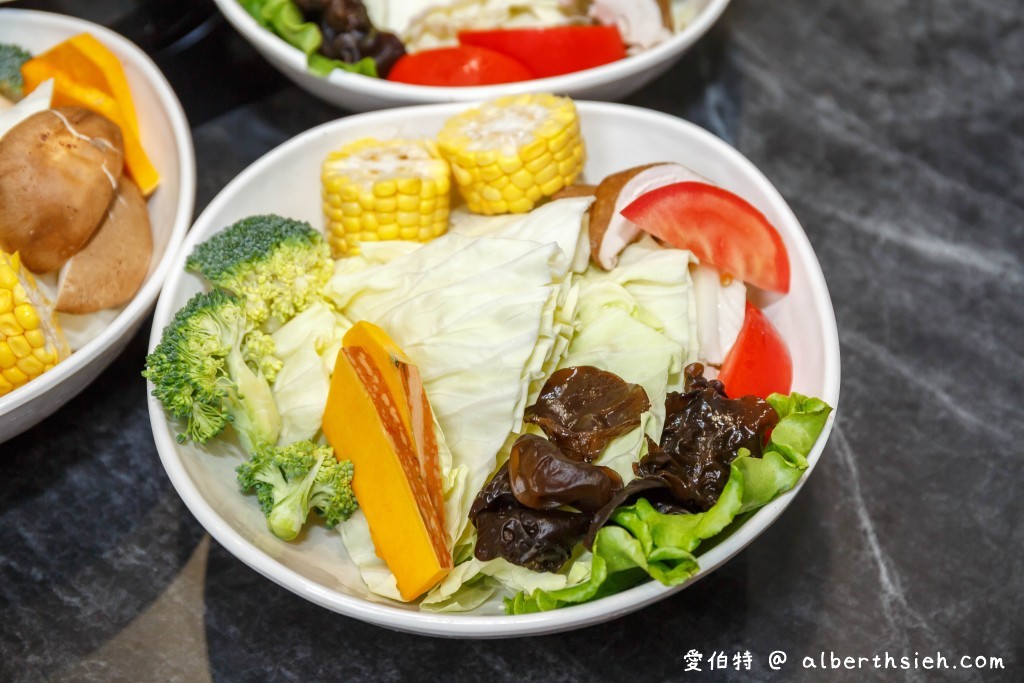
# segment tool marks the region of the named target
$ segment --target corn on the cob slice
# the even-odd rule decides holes
[[[456,184],[471,211],[488,215],[528,212],[542,199],[575,182],[583,167],[585,153],[576,107],[571,99],[547,94],[526,94],[502,97],[449,119],[438,136],[438,148],[451,165]]]
[[[35,285],[34,280],[29,272],[21,266],[18,254],[9,255],[0,250],[0,396],[3,396],[49,370],[70,352],[52,312],[52,307]]]
[[[358,254],[360,241],[402,240],[426,242],[447,231],[450,205],[450,168],[440,156],[434,143],[428,140],[381,140],[366,138],[350,143],[328,155],[322,166],[323,209],[327,219],[328,239],[335,257]]]

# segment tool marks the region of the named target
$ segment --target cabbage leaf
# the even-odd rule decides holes
[[[577,297],[575,303],[557,307],[553,321],[564,326],[562,334],[554,337],[568,345],[564,352],[551,355],[562,360],[555,366],[546,364],[530,386],[528,405],[535,401],[544,383],[555,369],[589,364],[613,373],[626,381],[644,386],[652,408],[641,416],[641,426],[612,440],[595,461],[613,469],[627,482],[635,477],[631,465],[646,453],[645,434],[658,442],[664,424],[666,395],[671,383],[681,376],[685,361],[696,354],[693,292],[688,267],[693,260],[689,252],[663,249],[651,240],[627,246],[620,259],[620,265],[609,273],[587,265],[588,251],[577,248],[572,267],[582,272],[569,295]],[[432,592],[421,605],[426,609],[454,610],[474,604],[487,592],[492,595],[500,584],[507,592],[531,591],[520,587],[531,574],[537,590],[546,590],[538,582],[562,581],[566,591],[590,576],[590,560],[575,558],[558,574],[545,574],[519,568],[488,574],[489,563],[476,563],[460,571]],[[558,240],[565,254],[572,245],[570,235],[558,233],[559,223],[544,220],[476,221],[463,226],[467,233],[497,237],[520,235],[541,239],[545,235]],[[507,440],[497,461],[503,463],[514,440],[523,429],[518,429]],[[471,554],[475,537],[461,540]],[[576,333],[569,338],[563,334],[571,328]],[[576,313],[573,321],[566,318],[569,311]],[[590,202],[587,198],[561,202]],[[464,595],[457,581],[465,581]],[[514,567],[503,560],[490,561]]]
[[[627,482],[635,477],[631,466],[646,452],[645,434],[658,442],[664,424],[666,395],[671,378],[680,376],[688,351],[681,342],[691,345],[694,354],[696,336],[689,333],[693,295],[687,268],[692,259],[688,252],[662,249],[652,242],[632,245],[624,251],[618,267],[609,273],[588,267],[578,280],[577,304],[559,309],[576,311],[572,327],[577,330],[557,368],[590,365],[612,372],[628,382],[644,386],[652,408],[641,416],[641,426],[612,440],[595,461],[614,470]],[[472,559],[428,595],[421,605],[425,609],[451,611],[471,609],[501,588],[511,592],[551,591],[543,585],[558,581],[560,590],[568,590],[590,577],[589,554],[573,559],[557,574],[535,572],[518,567],[499,559],[482,563]],[[493,225],[492,235],[519,234],[538,229],[550,235],[553,227],[540,223],[480,222],[473,224],[477,235]],[[550,367],[531,386],[529,404],[535,401],[544,382],[556,368]],[[514,432],[504,446],[499,462],[503,462],[518,433]],[[474,536],[459,541],[472,555]],[[494,562],[506,570],[495,573]],[[532,581],[533,588],[524,587]]]
[[[330,373],[342,336],[352,324],[331,310],[327,303],[317,302],[282,326],[271,335],[274,345],[274,353],[283,363],[271,388],[282,420],[282,429],[277,441],[283,445],[306,439],[313,439],[320,430],[330,382]]]
[[[647,239],[624,248],[617,267],[607,272],[592,267],[582,276],[577,333],[561,366],[591,365],[615,374],[624,380],[644,387],[652,407],[642,417],[640,427],[613,439],[596,460],[597,464],[611,467],[627,482],[635,477],[631,465],[646,453],[645,435],[658,443],[664,425],[666,392],[680,388],[683,368],[696,357],[695,300],[688,266],[694,259],[688,251],[662,248],[651,240]]]

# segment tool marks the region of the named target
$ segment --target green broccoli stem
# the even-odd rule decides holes
[[[305,523],[309,512],[309,497],[313,487],[313,483],[323,463],[322,456],[303,478],[289,482],[282,480],[275,485],[275,494],[280,490],[288,491],[279,499],[275,496],[274,505],[267,518],[269,527],[274,534],[283,540],[290,541],[297,537]]]
[[[275,445],[282,426],[282,421],[269,385],[263,375],[253,372],[245,362],[242,352],[236,344],[227,357],[227,368],[237,387],[237,391],[228,398],[232,403],[232,425],[243,447],[249,454],[253,454],[262,445]]]

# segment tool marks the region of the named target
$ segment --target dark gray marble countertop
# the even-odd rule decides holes
[[[256,574],[211,540],[185,508],[160,466],[149,427],[141,369],[149,332],[148,323],[116,363],[58,413],[0,449],[0,680],[352,680],[669,681],[690,676],[734,680],[1024,680],[1024,223],[1024,6],[1020,0],[865,2],[735,0],[718,25],[674,69],[628,102],[690,119],[735,145],[775,183],[802,221],[821,262],[834,302],[842,350],[842,401],[834,431],[810,482],[776,524],[724,567],[671,598],[619,620],[571,633],[509,641],[450,641],[393,633],[318,608]],[[308,96],[272,71],[228,26],[214,21],[199,42],[181,52],[151,48],[181,97],[193,127],[199,171],[197,213],[232,177],[265,152],[305,129],[345,114]],[[1001,657],[1004,669],[820,671],[802,668],[802,659],[842,656],[944,656],[952,667],[963,656]],[[118,3],[106,2],[22,2],[14,6],[59,9],[103,21]],[[751,670],[707,670],[712,652],[752,652]],[[702,674],[682,673],[690,649],[703,653]],[[770,671],[767,656],[778,649],[790,655],[781,672]]]

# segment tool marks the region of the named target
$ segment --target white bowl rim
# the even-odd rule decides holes
[[[156,447],[169,478],[190,511],[223,547],[254,570],[296,594],[327,609],[377,625],[396,630],[443,637],[494,638],[526,636],[571,629],[605,621],[636,610],[680,590],[712,572],[761,534],[787,507],[804,484],[823,451],[837,413],[834,409],[808,458],[809,467],[793,489],[761,508],[727,539],[702,555],[700,572],[688,582],[668,588],[653,580],[599,600],[536,614],[492,616],[415,611],[369,601],[326,588],[292,570],[254,546],[224,520],[203,497],[184,468],[161,403],[149,395],[149,409]],[[770,181],[736,149],[697,125],[673,116],[629,105],[586,101],[575,101],[583,119],[590,113],[612,113],[635,120],[637,126],[655,122],[684,129],[708,143],[735,165],[746,167],[755,181],[765,187],[771,208],[796,228],[790,248],[801,252],[800,258],[808,263],[812,296],[825,314],[818,322],[824,346],[825,381],[821,399],[838,410],[840,375],[839,341],[834,312],[823,273],[807,237],[795,215]],[[376,119],[401,119],[419,112],[456,113],[468,107],[462,102],[411,106],[348,116],[317,126],[279,145],[245,169],[219,193],[194,223],[195,228],[233,199],[234,194],[291,148],[322,134],[326,129],[360,123],[369,117]],[[168,278],[155,312],[149,349],[158,343],[164,327],[174,315],[172,300],[184,274],[184,259],[201,237],[200,230],[192,229],[176,258],[176,269]]]
[[[707,0],[707,4],[689,24],[669,39],[645,51],[605,65],[558,76],[497,85],[452,87],[414,85],[373,78],[336,69],[323,78],[336,86],[384,99],[427,103],[454,100],[484,100],[507,94],[515,94],[540,91],[544,92],[569,93],[628,78],[673,57],[693,44],[717,21],[731,0]],[[259,24],[236,0],[214,0],[233,26],[263,49],[270,52],[291,70],[315,77],[308,69],[305,56],[301,51]]]
[[[23,21],[67,30],[69,36],[87,30],[116,53],[128,55],[151,83],[170,121],[180,168],[180,189],[175,214],[175,218],[164,253],[148,280],[125,307],[103,331],[49,371],[23,386],[0,398],[0,417],[35,399],[86,367],[118,339],[128,327],[142,320],[149,312],[157,298],[190,224],[195,203],[196,185],[196,163],[190,128],[183,108],[171,86],[155,63],[135,44],[111,30],[89,21],[49,12],[11,8],[0,10],[0,21]]]

